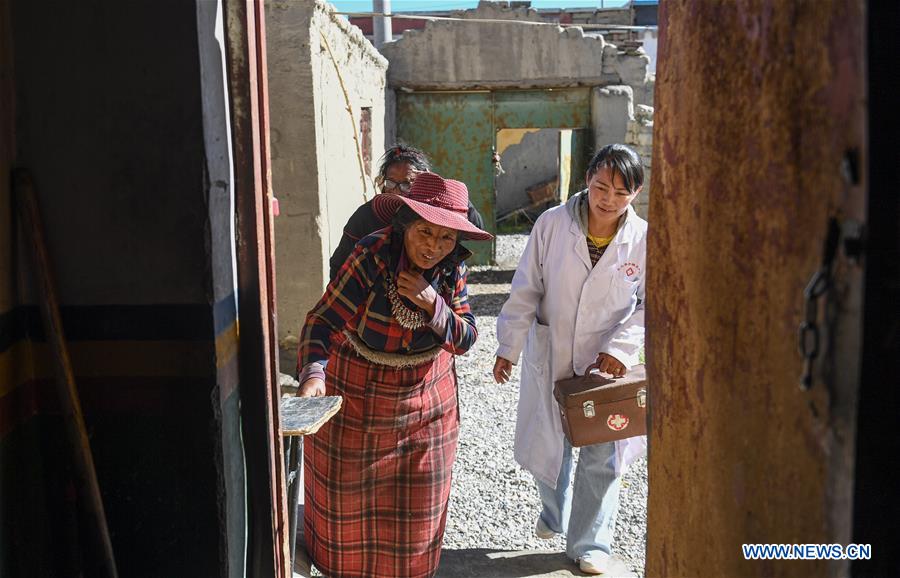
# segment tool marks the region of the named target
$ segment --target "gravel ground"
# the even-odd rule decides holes
[[[496,346],[496,318],[508,295],[512,272],[527,242],[527,235],[504,235],[497,238],[497,267],[472,267],[469,280],[469,293],[479,332],[478,342],[468,354],[457,359],[457,369],[460,385],[461,431],[444,545],[448,549],[485,548],[499,550],[565,550],[565,543],[562,537],[547,541],[537,539],[533,534],[534,523],[540,511],[540,501],[531,475],[520,468],[513,459],[513,441],[520,369],[515,365],[511,380],[505,385],[495,385],[491,374]],[[645,458],[632,466],[623,479],[620,510],[613,549],[627,563],[631,570],[643,576],[646,521],[647,472]]]

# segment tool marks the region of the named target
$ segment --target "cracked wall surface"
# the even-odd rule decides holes
[[[271,1],[266,3],[267,43],[273,192],[279,200],[280,214],[275,220],[279,343],[289,358],[296,346],[296,338],[307,312],[321,295],[328,279],[328,258],[340,239],[344,224],[359,205],[374,194],[373,178],[384,147],[385,77],[387,62],[356,27],[350,25],[327,3],[317,0],[313,2]],[[364,108],[370,116],[369,149],[371,153],[361,169],[359,159],[365,140],[361,127]],[[291,372],[294,368],[288,365],[282,371]],[[349,98],[349,113],[344,90]]]

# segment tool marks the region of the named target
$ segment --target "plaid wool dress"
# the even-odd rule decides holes
[[[438,566],[458,436],[458,414],[454,355],[467,352],[477,337],[474,319],[467,301],[465,251],[458,251],[424,274],[446,304],[443,336],[427,325],[410,331],[395,320],[387,292],[402,250],[402,236],[387,228],[361,240],[317,305],[309,312],[301,337],[299,365],[326,361],[326,394],[344,396],[342,410],[304,445],[305,495],[304,522],[307,548],[314,564],[328,577],[432,577]]]

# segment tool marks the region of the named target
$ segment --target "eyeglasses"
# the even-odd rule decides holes
[[[411,188],[412,183],[408,182],[403,182],[399,183],[390,179],[385,179],[383,182],[383,186],[385,190],[392,190],[398,187],[400,191],[405,194],[409,192]]]

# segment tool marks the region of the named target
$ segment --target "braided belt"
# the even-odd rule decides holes
[[[373,350],[362,341],[355,332],[344,330],[344,334],[356,353],[361,357],[372,363],[398,368],[415,367],[433,361],[440,353],[442,349],[438,346],[424,352],[409,354],[390,353]]]

